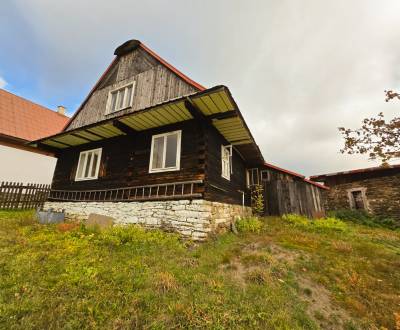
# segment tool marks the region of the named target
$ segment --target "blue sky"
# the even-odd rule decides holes
[[[60,105],[66,106],[71,116],[112,59],[114,49],[127,39],[139,39],[194,80],[209,87],[222,83],[230,88],[267,161],[308,175],[375,165],[364,157],[342,155],[338,152],[343,142],[337,130],[338,126],[357,127],[362,118],[384,112],[389,118],[399,113],[400,105],[395,102],[385,104],[383,90],[400,88],[400,1],[386,0],[384,6],[372,0],[250,1],[193,1],[189,0],[153,1],[118,0],[114,1],[19,0],[9,1],[5,0],[0,11],[0,86],[23,97],[53,109]]]

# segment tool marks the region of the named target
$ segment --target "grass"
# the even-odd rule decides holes
[[[239,235],[228,233],[202,244],[181,241],[178,236],[157,231],[147,231],[135,226],[97,231],[73,224],[53,225],[40,225],[34,222],[31,212],[0,212],[0,328],[13,329],[54,329],[58,328],[81,329],[101,328],[110,329],[314,329],[322,328],[371,329],[382,327],[394,330],[400,319],[400,232],[346,223],[346,230],[336,230],[337,222],[330,226],[299,225],[277,218],[264,219],[261,227],[253,219],[251,225],[241,224]]]

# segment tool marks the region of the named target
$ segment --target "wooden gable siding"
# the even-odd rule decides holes
[[[53,179],[53,189],[60,190],[80,190],[105,189],[153,184],[195,180],[204,180],[204,137],[202,131],[194,120],[181,123],[147,131],[132,135],[121,136],[73,148],[62,150],[59,155]],[[181,170],[155,173],[149,173],[149,166],[152,135],[182,129],[181,152]],[[75,181],[75,175],[80,151],[93,149],[103,147],[99,178],[95,180]]]
[[[229,181],[221,176],[222,170],[221,145],[230,145],[213,127],[205,126],[206,146],[206,158],[205,162],[206,166],[205,199],[212,201],[216,201],[221,202],[242,205],[243,197],[241,191],[245,192],[245,205],[250,205],[250,200],[247,188],[246,187],[246,167],[244,162],[235,149],[233,149],[232,162],[232,172]]]
[[[103,120],[142,109],[182,96],[191,94],[197,91],[195,88],[187,83],[143,50],[139,48],[121,57],[114,65],[106,77],[104,77],[99,86],[85,104],[81,110],[69,125],[67,131]],[[131,108],[119,111],[112,114],[106,114],[106,108],[109,92],[131,82],[135,82],[135,89],[133,97],[133,103]]]

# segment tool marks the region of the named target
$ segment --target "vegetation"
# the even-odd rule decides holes
[[[264,212],[264,201],[263,186],[259,184],[255,184],[257,185],[252,186],[251,195],[251,206],[253,214],[257,216],[261,216]]]
[[[376,118],[365,118],[362,122],[361,128],[355,129],[347,129],[341,126],[339,129],[344,138],[345,142],[344,148],[340,151],[343,153],[354,154],[368,154],[370,159],[380,159],[383,163],[383,165],[387,165],[389,160],[399,158],[400,156],[400,117],[396,117],[387,122],[384,117],[384,115],[381,111]],[[385,92],[386,96],[386,103],[392,99],[400,99],[400,94],[390,90]]]
[[[400,229],[400,224],[395,220],[390,218],[374,215],[363,210],[345,209],[341,209],[343,210],[331,211],[329,212],[329,216],[345,221],[350,221],[355,223],[364,225],[372,227],[382,227],[391,229],[395,230],[396,229]]]
[[[296,220],[292,217],[243,220],[239,234],[226,233],[201,244],[181,241],[177,235],[155,231],[146,231],[136,226],[120,227],[99,231],[75,224],[41,225],[35,223],[30,212],[0,212],[0,328],[13,329],[81,328],[136,329],[308,329],[328,328],[337,329],[394,329],[400,322],[400,232],[358,225],[354,223],[328,220],[329,225],[316,225],[309,220]],[[338,230],[344,223],[347,230]]]

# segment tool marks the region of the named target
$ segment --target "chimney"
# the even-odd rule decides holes
[[[64,106],[60,105],[57,107],[57,112],[62,115],[65,115],[65,112],[66,108]]]

